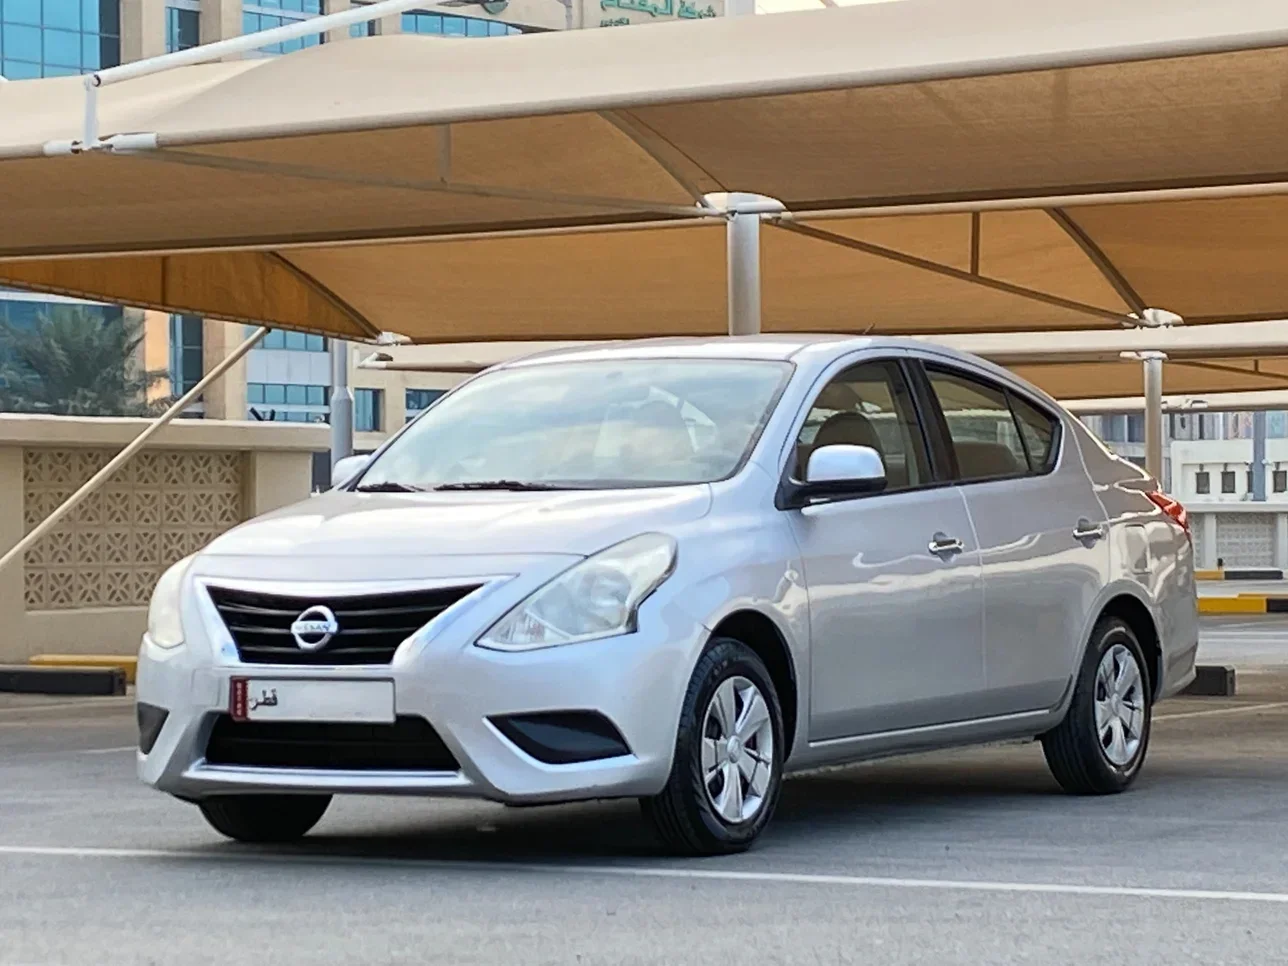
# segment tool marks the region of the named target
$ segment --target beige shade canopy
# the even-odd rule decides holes
[[[726,329],[725,220],[701,200],[711,192],[758,192],[785,205],[762,229],[764,331],[986,332],[1121,327],[1148,306],[1167,309],[1192,323],[1288,317],[1288,6],[1272,0],[1089,0],[1075,5],[1013,0],[904,0],[813,12],[461,41],[405,34],[322,45],[283,57],[184,67],[106,85],[98,90],[98,135],[123,149],[68,153],[80,134],[85,92],[78,77],[0,84],[0,284],[364,339],[395,331],[417,342],[723,333]]]

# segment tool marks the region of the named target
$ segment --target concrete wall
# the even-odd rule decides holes
[[[246,519],[309,496],[312,453],[327,447],[328,429],[320,426],[181,420],[163,429],[153,446],[140,453],[58,527],[0,575],[0,663],[22,662],[37,653],[134,653],[146,624],[146,606],[153,585],[165,568]],[[0,507],[0,549],[11,547],[102,466],[147,424],[141,419],[20,416],[0,414]]]

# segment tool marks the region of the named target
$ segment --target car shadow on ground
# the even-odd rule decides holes
[[[572,862],[597,859],[639,859],[667,857],[645,823],[635,800],[514,808],[486,804],[405,799],[365,820],[349,799],[343,806],[342,825],[323,826],[289,851],[315,856],[470,862]],[[850,837],[867,829],[875,833],[949,822],[963,813],[1017,806],[1026,801],[1049,799],[1054,807],[1067,800],[1046,770],[1039,751],[997,748],[984,768],[978,762],[917,758],[847,767],[795,776],[787,782],[774,821],[762,844],[764,848],[790,848],[807,840],[816,849],[834,834]]]

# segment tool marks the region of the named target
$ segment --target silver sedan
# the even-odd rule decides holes
[[[785,773],[898,753],[1003,739],[1040,738],[1056,780],[1074,794],[1118,793],[1132,784],[1146,757],[1153,703],[1191,681],[1198,629],[1187,514],[1146,473],[1111,454],[1051,398],[982,360],[925,344],[883,339],[763,337],[618,343],[536,355],[489,370],[448,393],[373,456],[341,468],[347,479],[331,492],[240,526],[171,568],[156,585],[137,675],[142,780],[198,807],[217,830],[236,839],[274,842],[306,834],[338,793],[474,796],[512,804],[633,797],[669,848],[698,855],[746,849],[771,821]]]

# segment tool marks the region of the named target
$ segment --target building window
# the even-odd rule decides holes
[[[383,427],[383,390],[366,388],[356,388],[354,392],[354,431],[369,432],[380,432]]]
[[[1246,488],[1245,492],[1251,493],[1254,492],[1254,478],[1253,471],[1249,469],[1246,475]]]
[[[314,385],[271,383],[253,383],[247,383],[247,399],[251,418],[272,421],[323,423],[329,420],[329,391],[326,385]]]
[[[327,351],[327,340],[323,336],[307,333],[274,329],[269,331],[259,344],[257,348],[268,349],[320,352]],[[254,331],[255,326],[247,326],[247,335]]]
[[[1230,470],[1226,470],[1221,472],[1221,492],[1224,494],[1231,494],[1235,493],[1235,472]]]
[[[411,33],[466,37],[477,37],[500,36],[524,33],[523,29],[497,21],[478,18],[432,13],[424,11],[413,11],[401,14],[401,25],[403,33]]]
[[[202,377],[204,368],[203,323],[201,316],[187,315],[171,315],[170,320],[170,359],[169,374],[173,395],[177,397],[191,390]]]
[[[251,34],[302,21],[321,14],[321,0],[265,0],[260,3],[245,2],[242,7],[243,34]],[[311,34],[300,38],[259,48],[257,53],[271,55],[288,53],[321,44],[322,34]]]
[[[166,11],[167,21],[167,52],[173,52],[191,48],[200,45],[199,30],[199,8],[169,6]]]
[[[1198,494],[1210,494],[1210,473],[1205,470],[1200,470],[1196,472],[1195,481],[1195,492]]]
[[[410,421],[431,405],[436,399],[445,394],[446,390],[436,389],[413,389],[409,388],[405,392],[406,421]]]
[[[0,74],[11,80],[56,76],[74,75],[117,65],[120,60],[119,0],[0,0]]]
[[[1143,442],[1145,435],[1145,420],[1143,414],[1128,414],[1126,422],[1126,441],[1131,442]]]
[[[1273,471],[1273,477],[1272,484],[1274,492],[1279,493],[1288,492],[1288,471],[1277,469]]]

